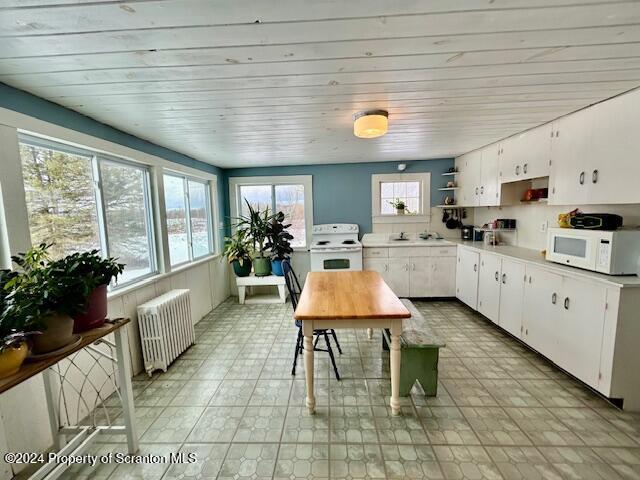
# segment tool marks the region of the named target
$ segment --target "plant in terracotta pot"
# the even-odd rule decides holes
[[[36,326],[44,332],[33,339],[33,351],[37,354],[47,353],[61,348],[74,341],[73,332],[74,323],[72,315],[84,310],[85,300],[78,292],[78,284],[84,281],[73,272],[68,271],[55,262],[51,262],[47,251],[50,245],[42,244],[12,258],[17,267],[17,274],[7,282],[5,288],[10,291],[5,298],[5,307],[2,313],[3,318],[22,318],[25,326]]]
[[[251,256],[253,252],[252,241],[247,231],[243,229],[238,229],[232,237],[225,237],[224,255],[227,257],[229,263],[232,265],[236,276],[241,277],[245,277],[250,274],[252,266]]]
[[[107,314],[107,288],[111,281],[123,272],[125,265],[119,263],[113,258],[105,258],[101,257],[98,250],[93,250],[88,252],[74,253],[52,263],[60,272],[66,272],[79,278],[74,293],[84,299],[84,309],[73,315],[74,321],[74,333],[80,332],[101,326],[105,321]]]
[[[238,222],[237,225],[238,230],[246,230],[251,239],[255,253],[253,260],[253,268],[256,276],[268,276],[271,272],[271,265],[269,257],[265,256],[265,243],[267,239],[267,232],[271,221],[274,215],[269,213],[269,209],[262,210],[253,208],[245,198],[249,214],[245,216],[241,216],[237,218]]]
[[[271,268],[274,274],[279,276],[283,276],[282,261],[290,257],[293,252],[290,242],[294,237],[287,230],[292,224],[284,224],[285,216],[283,212],[278,212],[271,220],[268,227],[267,234],[267,241],[265,248],[270,250],[271,262]]]

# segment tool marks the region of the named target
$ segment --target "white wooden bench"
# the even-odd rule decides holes
[[[281,303],[285,303],[287,294],[286,288],[285,277],[273,275],[265,276],[255,276],[252,272],[249,276],[243,277],[236,277],[236,282],[238,290],[239,304],[258,304]],[[259,294],[248,296],[246,294],[247,287],[264,287],[267,286],[273,286],[277,288],[277,294]]]

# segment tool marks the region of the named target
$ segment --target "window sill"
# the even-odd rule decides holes
[[[108,293],[107,298],[111,300],[130,293],[138,289],[140,289],[176,274],[183,272],[192,268],[218,259],[223,256],[220,254],[213,254],[208,256],[200,258],[192,262],[179,265],[178,267],[169,272],[158,273],[158,274],[147,277],[140,281],[115,290]]]
[[[376,215],[372,216],[373,223],[393,224],[396,223],[419,223],[430,222],[431,215],[426,215],[424,214],[420,215],[408,214],[403,215]]]

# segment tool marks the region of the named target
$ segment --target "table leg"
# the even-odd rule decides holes
[[[279,296],[281,303],[286,303],[286,296],[285,285],[277,285]]]
[[[314,358],[313,335],[313,322],[308,320],[303,321],[304,349],[305,372],[306,380],[306,389],[307,393],[306,400],[306,404],[310,414],[315,414],[315,405],[316,405],[314,393]]]
[[[371,340],[373,337],[373,329],[371,328],[367,328],[367,335],[369,340]]]
[[[239,304],[243,304],[245,303],[246,287],[244,286],[238,286],[238,290]]]
[[[59,451],[66,443],[65,438],[60,432],[59,420],[60,416],[59,399],[58,395],[55,394],[59,390],[59,386],[56,380],[58,377],[56,373],[52,370],[53,366],[43,371],[43,376],[46,400],[50,427],[54,448]]]
[[[391,393],[390,404],[392,411],[392,415],[399,415],[400,411],[400,402],[399,395],[400,377],[401,355],[400,336],[402,332],[402,325],[401,320],[393,320],[391,324],[390,333],[391,340],[390,351],[390,363],[391,385]]]
[[[128,325],[125,325],[114,332],[118,373],[118,384],[122,398],[124,422],[126,430],[128,448],[128,452],[132,454],[136,453],[138,449],[138,438],[136,425],[131,378],[132,373],[129,352],[128,334],[127,329]]]

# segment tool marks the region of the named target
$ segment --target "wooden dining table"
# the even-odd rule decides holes
[[[310,413],[315,413],[314,376],[314,360],[313,333],[315,329],[350,329],[354,328],[371,329],[390,329],[390,360],[391,390],[390,405],[394,416],[400,413],[399,385],[400,379],[400,336],[402,332],[402,319],[411,317],[410,313],[377,272],[369,271],[342,271],[340,272],[310,272],[307,276],[294,316],[301,321],[304,338],[304,359],[306,379],[306,405]]]

